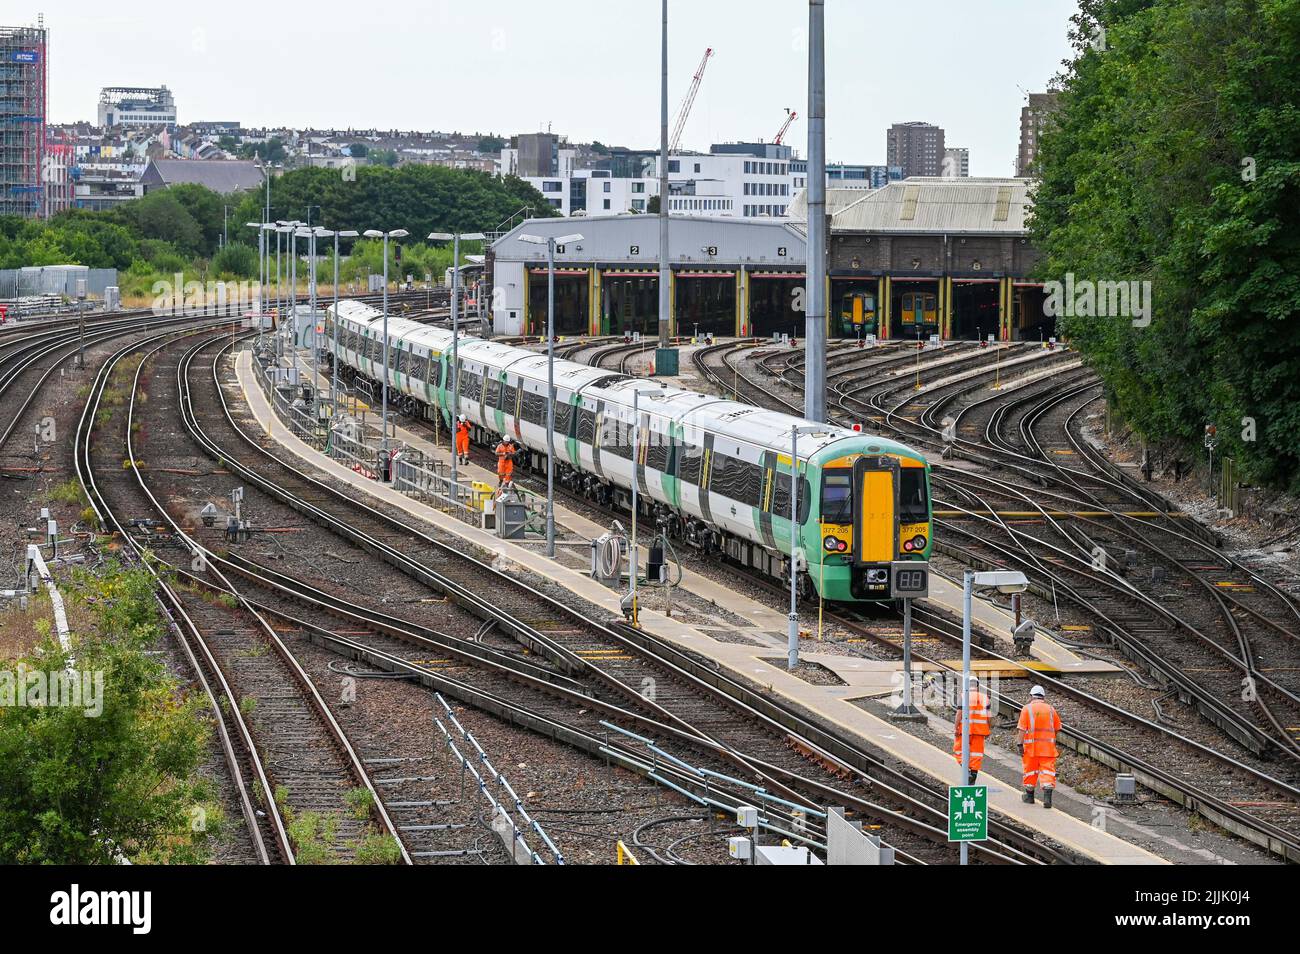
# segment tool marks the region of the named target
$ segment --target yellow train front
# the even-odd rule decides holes
[[[800,528],[810,586],[828,600],[844,602],[877,601],[925,594],[928,584],[927,563],[933,544],[928,462],[917,451],[880,437],[864,435],[854,439],[836,441],[808,459],[809,483],[820,489]]]

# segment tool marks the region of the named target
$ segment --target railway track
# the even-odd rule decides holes
[[[1067,709],[1067,736],[1080,751],[1098,758],[1110,765],[1134,771],[1146,786],[1215,820],[1218,824],[1290,860],[1300,860],[1300,842],[1292,835],[1300,808],[1293,772],[1283,771],[1280,778],[1275,764],[1257,757],[1267,743],[1231,709],[1226,710],[1194,680],[1180,678],[1182,671],[1151,652],[1149,661],[1156,671],[1171,675],[1177,687],[1204,712],[1208,708],[1215,722],[1249,750],[1238,760],[1212,749],[1213,739],[1195,740],[1055,679],[1053,689],[1080,706]],[[958,548],[944,547],[967,563],[1001,566],[1015,562],[1040,577],[1058,577],[1061,560],[1018,562],[1002,547],[992,555],[969,548]],[[1033,428],[1043,422],[1044,414],[1037,411],[1039,401],[1050,406],[1060,403],[1049,385],[1043,395],[1031,390],[1020,398],[1033,404],[1021,440],[1041,448]],[[1154,751],[1171,744],[1178,746],[1189,774],[1171,772],[1133,754],[1137,751]],[[799,414],[799,407],[746,378],[753,399]],[[1113,517],[1122,517],[1121,505],[1155,507],[1154,495],[1139,490],[1103,509]],[[1004,521],[987,518],[980,529],[970,534],[986,552],[991,529],[1000,526],[1014,537],[1015,531]],[[705,355],[696,364],[719,388],[728,389],[737,378],[708,365]],[[928,624],[952,643],[961,639],[955,621],[931,617]],[[1001,482],[1016,498],[1016,506],[1045,511],[1029,493]],[[1128,620],[1106,620],[1107,628],[1118,641],[1130,640],[1123,624]],[[1075,508],[1104,507],[1094,498],[1084,501],[1066,498],[1058,502]],[[1111,467],[1099,481],[1108,487],[1125,485]],[[1077,604],[1081,612],[1097,615],[1096,601],[1081,597]],[[1068,426],[1070,444],[1081,457],[1091,456]],[[1115,721],[1129,734],[1126,745],[1114,744]],[[1194,535],[1181,533],[1181,539],[1206,551],[1210,547]],[[837,618],[867,638],[874,638],[869,631],[836,613]],[[887,422],[896,411],[877,402],[875,406]],[[1066,388],[1069,396],[1087,395],[1088,386]],[[923,416],[918,426],[928,426],[932,437],[940,430]],[[1035,463],[1031,471],[1041,476],[1039,465],[1056,466],[1050,459]],[[961,471],[960,480],[991,480]],[[896,427],[903,439],[912,439],[910,428]],[[996,513],[989,501],[979,498],[986,512]],[[1008,697],[1007,702],[1016,708],[1025,701]],[[720,349],[724,356],[735,356],[736,350]],[[1276,716],[1269,721],[1277,728]],[[1078,491],[1078,480],[1070,485]],[[1005,410],[997,420],[1005,420]]]
[[[338,856],[338,846],[357,846],[371,827],[345,809],[345,792],[358,786],[369,790],[378,831],[396,838],[402,861],[411,861],[366,770],[319,691],[269,622],[231,587],[229,601],[208,601],[173,579],[188,566],[222,577],[211,561],[214,555],[187,532],[154,493],[140,465],[136,425],[153,425],[136,407],[145,366],[187,343],[161,334],[147,345],[134,369],[130,399],[112,438],[105,438],[98,414],[109,373],[137,347],[124,348],[105,364],[94,383],[76,438],[77,472],[103,525],[118,534],[158,580],[158,592],[171,617],[184,623],[175,630],[210,702],[229,769],[240,794],[241,807],[261,861],[293,864],[308,847],[326,856]],[[307,833],[293,826],[320,818],[321,832]],[[138,516],[123,517],[127,507]]]
[[[845,801],[859,812],[882,820],[889,828],[912,833],[920,845],[942,839],[937,826],[947,792],[920,786],[745,687],[721,677],[712,667],[636,631],[593,622],[585,612],[570,607],[430,536],[407,526],[409,520],[356,501],[354,494],[291,467],[250,439],[234,421],[218,384],[219,362],[214,360],[210,372],[191,382],[204,391],[185,400],[187,430],[206,452],[227,462],[243,481],[289,506],[322,527],[341,534],[515,639],[569,678],[587,681],[590,696],[614,706],[637,727],[694,749],[693,758],[721,758],[723,768],[765,781],[770,791],[813,792],[822,800]],[[1026,860],[1043,857],[1043,848],[1006,826],[997,832],[1000,843],[990,848],[989,860]],[[873,804],[838,785],[840,773],[858,777],[893,805]],[[809,777],[809,760],[836,766],[828,781]],[[222,410],[201,421],[192,408]],[[527,621],[531,619],[555,619],[544,631]],[[647,678],[656,688],[654,701],[643,694]]]

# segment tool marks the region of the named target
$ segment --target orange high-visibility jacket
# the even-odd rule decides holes
[[[988,736],[991,732],[991,721],[989,696],[978,690],[970,690],[969,705],[971,717],[970,736]],[[955,723],[955,736],[959,740],[963,732],[962,724],[963,711],[959,708],[957,712]]]
[[[1033,699],[1022,708],[1018,724],[1025,757],[1054,758],[1058,755],[1056,744],[1056,736],[1061,727],[1061,720],[1055,708],[1042,699]]]
[[[513,458],[513,447],[502,440],[496,447],[495,451],[498,460],[497,467],[497,472],[499,477],[508,477],[512,475],[514,463]]]
[[[468,452],[470,428],[467,422],[459,422],[456,429],[457,447],[463,454]]]

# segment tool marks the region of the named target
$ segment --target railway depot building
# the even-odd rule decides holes
[[[625,215],[529,220],[494,241],[485,261],[493,291],[493,332],[500,335],[545,334],[548,274],[546,245],[527,243],[521,236],[553,237],[580,234],[582,238],[557,247],[555,258],[555,328],[559,335],[657,334],[659,282],[659,218],[655,215]],[[749,220],[731,218],[673,217],[670,229],[670,286],[674,334],[769,335],[776,331],[802,335],[803,317],[799,308],[805,276],[806,244],[802,228],[783,219]]]
[[[876,305],[876,334],[886,339],[938,333],[944,340],[973,340],[995,334],[1002,340],[1027,340],[1053,334],[1054,319],[1044,315],[1042,283],[1029,280],[1039,256],[1028,240],[1029,179],[912,177],[850,199],[845,190],[827,190],[831,222],[828,264],[833,335],[837,306],[843,314],[859,297]]]
[[[829,189],[828,320],[832,338],[874,334],[883,339],[939,334],[946,339],[970,339],[995,333],[1004,340],[1035,338],[1044,324],[1042,286],[1027,279],[1037,257],[1027,238],[1028,179],[912,178],[874,189]],[[493,290],[492,325],[495,335],[544,334],[547,310],[547,247],[524,239],[582,235],[555,249],[555,326],[559,335],[656,334],[658,317],[658,216],[625,214],[526,221],[492,242],[485,261]],[[804,336],[803,292],[807,246],[803,194],[791,205],[791,219],[673,218],[670,230],[670,289],[674,335],[767,336],[783,333]]]

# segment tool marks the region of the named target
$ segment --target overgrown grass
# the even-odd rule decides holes
[[[370,833],[358,844],[355,854],[355,863],[365,865],[395,865],[401,863],[401,851],[397,840],[390,834]]]
[[[348,804],[352,817],[361,820],[368,818],[374,804],[374,796],[371,790],[364,786],[358,786],[347,791],[344,796],[344,801]]]
[[[53,488],[50,493],[51,500],[55,502],[72,505],[87,506],[89,502],[81,483],[75,479],[69,479]]]

